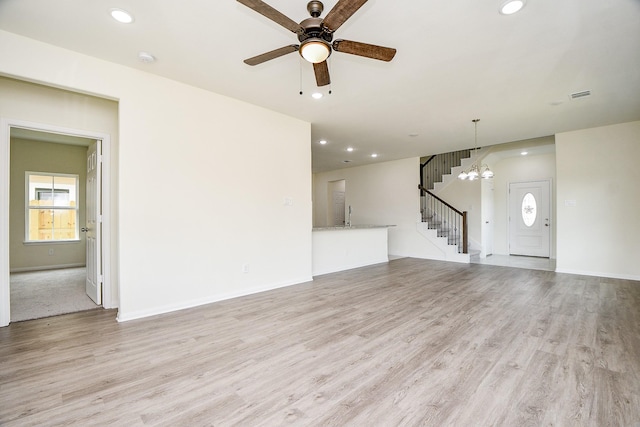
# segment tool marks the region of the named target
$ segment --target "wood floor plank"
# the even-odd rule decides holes
[[[0,330],[0,426],[78,425],[176,426],[373,425],[478,426],[553,425],[563,426],[640,425],[640,282],[483,265],[470,265],[404,258],[381,264],[318,277],[312,282],[149,318],[117,324],[114,310],[100,310],[16,323]]]

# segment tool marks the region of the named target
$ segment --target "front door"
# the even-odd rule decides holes
[[[81,230],[85,232],[86,240],[86,269],[87,273],[86,284],[86,294],[97,304],[102,305],[102,277],[101,248],[102,220],[100,199],[101,201],[101,141],[98,140],[88,148],[87,157],[86,198],[86,226]]]
[[[509,183],[509,205],[510,209],[509,222],[509,240],[510,244],[508,252],[512,255],[519,255],[543,257],[550,257],[550,180],[540,181]]]

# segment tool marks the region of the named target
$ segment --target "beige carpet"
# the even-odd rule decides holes
[[[11,322],[33,319],[92,309],[99,307],[85,294],[86,268],[73,268],[32,272],[14,273],[10,275],[10,291]]]

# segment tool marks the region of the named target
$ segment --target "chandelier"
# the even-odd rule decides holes
[[[481,178],[486,179],[493,178],[494,174],[486,164],[478,165],[478,160],[475,160],[468,171],[463,171],[458,175],[458,179],[463,180],[468,180],[472,181]],[[472,121],[474,124],[475,129],[474,156],[477,155],[477,125],[480,119],[473,119]]]

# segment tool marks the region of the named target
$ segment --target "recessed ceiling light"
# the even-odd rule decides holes
[[[321,99],[323,96],[323,94],[319,92],[314,92],[311,96],[315,99]]]
[[[324,145],[328,144],[327,143],[327,141],[325,140],[321,140],[320,139],[319,144]]]
[[[119,22],[127,24],[133,22],[134,20],[133,16],[128,12],[124,10],[115,8],[114,8],[110,10],[110,13],[113,18]]]
[[[371,156],[373,158],[377,158],[378,156],[378,154],[376,153],[372,153]]]
[[[515,13],[519,11],[523,8],[525,4],[525,0],[505,0],[501,5],[499,10],[501,14],[506,15],[510,15]]]
[[[139,60],[145,63],[151,63],[155,61],[156,59],[154,56],[149,53],[145,52],[139,52],[138,56]]]
[[[346,151],[351,152],[355,151],[354,150],[352,147],[348,147],[346,150]]]
[[[520,153],[522,156],[525,156],[529,153],[527,151],[523,151]]]

